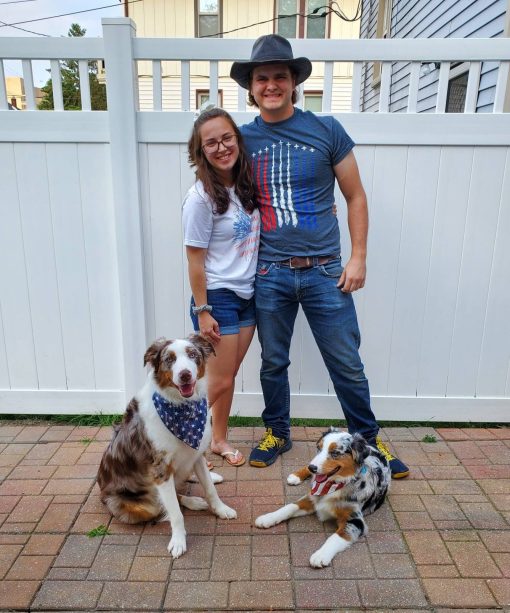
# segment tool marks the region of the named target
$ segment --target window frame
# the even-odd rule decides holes
[[[214,15],[217,13],[200,13],[200,0],[195,0],[194,6],[195,22],[195,38],[200,38],[200,15]],[[223,22],[223,0],[218,0],[218,17],[219,31],[218,38],[222,38]]]
[[[205,94],[210,95],[210,89],[196,89],[195,92],[195,106],[196,110],[200,110],[201,104],[199,104],[199,96],[203,95]],[[223,89],[219,89],[218,92],[218,102],[217,106],[221,108],[223,108]]]
[[[391,27],[393,7],[393,0],[378,0],[378,9],[376,31],[375,39],[384,39],[391,38]],[[372,82],[372,87],[380,87],[382,66],[380,61],[374,61],[373,65]]]
[[[448,80],[448,85],[447,96],[445,106],[445,113],[451,113],[454,111],[448,111],[448,105],[450,98],[451,90],[451,86],[452,82],[462,76],[466,75],[469,80],[469,76],[470,62],[460,62],[460,63],[450,68]],[[461,112],[465,112],[465,107],[466,97],[465,95],[463,103],[463,108]],[[467,92],[467,82],[466,84],[466,94]]]
[[[306,96],[320,96],[321,98],[321,110],[319,111],[311,111],[314,112],[322,112],[323,105],[324,99],[324,94],[323,90],[304,90],[302,94],[303,106],[303,110],[307,110],[305,108]]]
[[[292,40],[296,39],[319,40],[323,39],[309,39],[305,36],[307,29],[308,18],[301,15],[308,13],[307,7],[308,5],[308,0],[295,0],[296,6],[296,13],[302,14],[297,16],[296,23],[296,36],[289,39]],[[274,0],[274,12],[273,33],[279,34],[278,30],[279,0]],[[331,14],[326,15],[325,33],[324,40],[331,39]]]

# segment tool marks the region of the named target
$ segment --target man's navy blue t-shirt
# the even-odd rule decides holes
[[[254,179],[258,188],[261,217],[261,238],[259,258],[274,261],[281,261],[293,256],[311,256],[332,255],[340,253],[340,237],[337,219],[333,214],[335,178],[334,167],[354,148],[354,143],[339,122],[331,116],[320,116],[294,108],[293,116],[281,122],[267,123],[258,115],[253,122],[240,127],[252,166]]]

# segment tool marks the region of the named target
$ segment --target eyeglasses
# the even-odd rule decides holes
[[[220,143],[226,148],[230,148],[235,146],[237,142],[237,138],[236,134],[232,133],[228,133],[223,136],[220,140],[209,140],[203,144],[202,149],[206,154],[211,154],[216,153],[219,149]]]

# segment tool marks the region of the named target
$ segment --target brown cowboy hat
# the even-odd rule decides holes
[[[249,89],[249,83],[250,75],[254,68],[262,65],[271,64],[284,64],[289,66],[296,74],[296,85],[298,85],[306,80],[310,75],[312,71],[312,65],[309,59],[304,57],[294,58],[291,45],[288,40],[277,34],[272,34],[259,37],[253,45],[251,57],[249,61],[238,61],[233,63],[230,73],[231,78],[235,80],[239,85],[245,89]]]

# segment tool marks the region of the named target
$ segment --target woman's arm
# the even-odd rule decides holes
[[[207,290],[205,270],[205,260],[207,249],[195,247],[186,246],[186,251],[188,262],[188,270],[190,285],[196,306],[207,304]],[[198,315],[199,326],[201,335],[214,343],[219,342],[221,337],[218,323],[210,313],[204,311]]]

